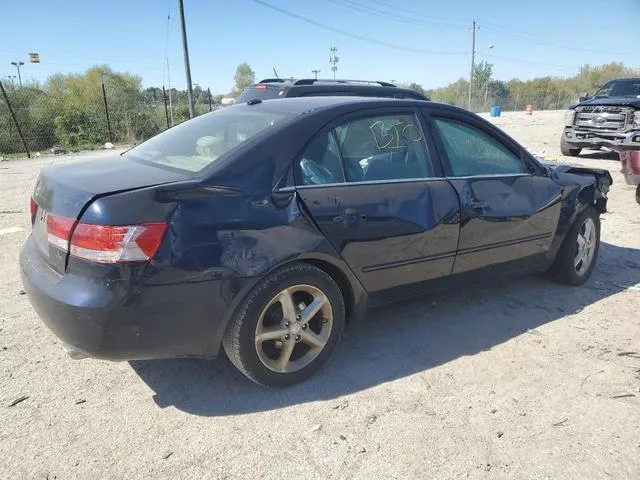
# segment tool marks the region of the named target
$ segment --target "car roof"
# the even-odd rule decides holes
[[[330,109],[330,108],[350,105],[354,107],[363,108],[369,108],[389,106],[424,106],[426,101],[415,99],[400,99],[384,97],[340,96],[328,96],[291,97],[263,100],[254,100],[244,103],[236,104],[230,108],[245,108],[249,109],[258,107],[273,112],[300,114],[318,110]]]
[[[374,86],[397,87],[393,83],[381,81],[358,80],[342,79],[309,79],[305,78],[301,79],[288,79],[268,78],[262,80],[253,85],[262,84],[272,84],[286,86],[308,86],[312,85],[316,86],[333,85],[337,84],[344,85],[362,86],[365,85]]]
[[[404,95],[418,99],[429,100],[429,98],[421,93],[407,88],[399,87],[392,83],[381,81],[335,79],[284,79],[268,78],[251,85],[246,89],[258,89],[259,85],[263,88],[274,89],[285,91],[288,96],[320,95],[324,92],[359,92],[366,93],[367,95],[379,93],[383,96],[398,95]]]

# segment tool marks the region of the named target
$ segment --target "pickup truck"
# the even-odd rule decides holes
[[[605,147],[618,152],[640,150],[640,78],[629,78],[609,81],[597,91],[593,97],[588,97],[585,93],[580,99],[579,103],[570,106],[565,114],[564,130],[561,139],[561,154],[568,156],[578,156],[583,148],[596,149]]]

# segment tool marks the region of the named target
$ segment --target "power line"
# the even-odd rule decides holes
[[[531,44],[542,46],[547,46],[572,51],[582,51],[596,53],[609,54],[610,51],[595,48],[588,45],[566,42],[558,42],[551,40],[545,36],[510,28],[489,22],[480,22],[487,32],[509,39]],[[397,11],[401,11],[419,17],[427,17],[450,21],[455,19],[449,17],[430,14],[409,9],[380,0],[368,0],[369,2],[389,8]],[[622,53],[631,55],[632,51],[623,51]],[[350,3],[356,3],[349,0],[341,0]]]
[[[512,58],[506,57],[485,53],[484,56],[486,57],[504,61],[508,63],[511,63],[527,65],[541,67],[558,70],[566,71],[572,69],[578,70],[579,66],[552,64],[521,59]]]
[[[495,35],[521,42],[541,46],[547,46],[572,51],[583,51],[593,53],[597,53],[608,54],[612,52],[603,50],[592,48],[588,46],[574,44],[563,42],[556,42],[547,38],[524,32],[522,32],[489,23],[483,23],[483,26],[486,31]],[[625,53],[631,54],[631,52],[622,52]]]
[[[452,21],[450,20],[457,21],[455,18],[451,17],[444,16],[431,14],[426,14],[423,12],[419,12],[415,10],[408,9],[394,4],[390,4],[386,2],[379,0],[368,0],[372,3],[377,4],[381,6],[413,15],[429,17],[445,20]]]
[[[430,55],[465,55],[467,52],[448,52],[444,51],[440,52],[425,50],[413,47],[397,45],[375,39],[354,34],[308,18],[270,4],[262,0],[252,0],[254,2],[283,14],[315,26],[352,38],[362,41],[398,50],[418,53]]]
[[[423,26],[428,26],[436,28],[449,29],[460,29],[464,27],[460,24],[433,23],[405,16],[392,12],[387,12],[367,6],[352,0],[326,0],[329,2],[357,11],[373,16],[402,23]]]

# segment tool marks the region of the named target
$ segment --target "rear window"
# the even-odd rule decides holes
[[[229,107],[199,117],[176,126],[152,138],[128,151],[123,157],[152,164],[193,172],[200,172],[235,147],[242,144],[266,129],[270,128],[283,119],[292,115],[291,113],[281,112],[276,113],[250,107],[239,108]]]
[[[263,84],[248,86],[235,101],[236,104],[245,103],[253,99],[267,100],[268,99],[280,98],[284,96],[284,89],[281,88]]]

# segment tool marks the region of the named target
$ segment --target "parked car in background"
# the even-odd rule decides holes
[[[607,147],[615,151],[640,150],[640,78],[617,79],[608,82],[591,98],[583,96],[578,104],[571,105],[565,115],[565,125],[561,140],[561,151],[563,155],[576,156],[585,148],[594,148]]]
[[[398,87],[392,83],[379,81],[339,80],[317,79],[307,79],[289,80],[273,78],[263,80],[246,88],[234,103],[245,103],[250,100],[257,99],[263,100],[281,98],[317,96],[355,96],[401,98],[419,100],[429,100],[428,97],[412,90]]]
[[[620,153],[621,171],[625,177],[627,184],[636,186],[636,200],[639,205],[640,203],[640,151],[636,150],[634,151],[626,151]]]
[[[358,97],[317,97],[245,102],[186,121],[129,150],[120,158],[50,166],[41,171],[31,202],[32,230],[20,254],[22,281],[32,306],[76,359],[84,356],[120,360],[189,356],[216,357],[222,345],[230,359],[247,377],[262,385],[287,386],[307,378],[323,365],[337,345],[347,321],[362,315],[366,307],[491,278],[551,270],[558,280],[581,286],[594,271],[600,243],[600,214],[605,211],[611,177],[605,170],[542,164],[502,131],[469,111],[432,102]]]

